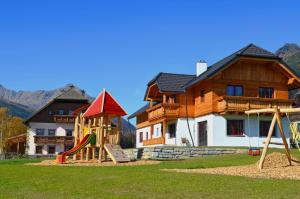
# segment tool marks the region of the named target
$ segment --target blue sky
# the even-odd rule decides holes
[[[143,98],[147,82],[159,72],[194,74],[196,60],[205,59],[209,65],[250,43],[254,43],[273,52],[287,42],[300,43],[300,14],[298,1],[214,1],[160,0],[130,1],[78,1],[74,0],[66,1],[61,0],[37,1],[12,1],[0,1],[0,61],[1,75],[0,84],[10,89],[23,90],[51,89],[61,87],[68,83],[72,83],[86,90],[90,95],[96,96],[105,86],[130,114],[144,104]]]

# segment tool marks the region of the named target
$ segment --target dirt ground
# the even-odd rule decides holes
[[[67,162],[63,164],[59,164],[54,160],[44,160],[44,161],[37,163],[29,163],[25,165],[47,166],[98,166],[102,167],[117,166],[126,166],[145,165],[156,164],[160,163],[159,161],[147,160],[143,160],[127,162],[114,164],[112,161],[103,162],[100,164],[96,161],[77,161],[71,160],[65,161]]]
[[[166,171],[174,172],[191,173],[197,173],[214,174],[223,175],[240,176],[244,176],[254,178],[266,178],[283,179],[287,179],[300,180],[300,164],[293,162],[292,166],[289,165],[286,155],[281,153],[272,153],[267,155],[265,161],[263,170],[259,172],[258,165],[259,160],[256,164],[240,166],[224,167],[213,168],[201,169],[166,169]],[[292,159],[298,161],[294,156]]]

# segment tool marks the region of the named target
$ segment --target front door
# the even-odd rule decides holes
[[[199,146],[207,146],[207,121],[201,121],[203,122],[198,122],[198,128],[199,142]]]

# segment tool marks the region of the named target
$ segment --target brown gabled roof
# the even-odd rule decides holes
[[[80,91],[75,87],[72,85],[70,86],[69,86],[67,90],[61,90],[61,93],[57,96],[52,99],[46,104],[42,107],[36,111],[29,117],[23,122],[26,124],[35,116],[51,104],[55,101],[84,101],[88,102],[89,101],[88,97],[84,92]]]
[[[211,77],[224,68],[228,65],[232,63],[237,59],[241,57],[248,57],[263,58],[272,59],[276,60],[281,61],[281,58],[280,58],[273,53],[266,50],[253,44],[250,44],[245,47],[222,59],[209,67],[208,66],[208,70],[203,73],[199,76],[185,85],[185,89],[193,85],[210,77]],[[289,68],[292,72],[296,74],[290,67]]]

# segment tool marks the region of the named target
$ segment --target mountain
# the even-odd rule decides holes
[[[0,100],[0,107],[5,107],[9,109],[9,114],[15,116],[22,117],[20,118],[25,118],[29,117],[33,110],[26,106],[19,104],[11,102],[1,99]]]
[[[287,64],[293,68],[298,75],[300,75],[300,48],[297,44],[293,43],[287,43],[276,51],[276,55],[277,55],[283,59]]]
[[[32,110],[36,110],[40,108],[44,105],[50,100],[57,96],[64,90],[69,88],[72,84],[68,84],[62,88],[54,89],[55,90],[50,90],[24,91],[16,91],[9,89],[5,88],[4,86],[0,85],[0,100],[5,101],[10,103],[19,104],[27,107]],[[80,90],[77,86],[76,89]]]

